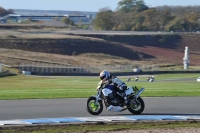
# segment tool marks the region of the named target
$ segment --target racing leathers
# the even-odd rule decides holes
[[[103,86],[104,84],[104,88],[105,88],[110,85],[114,85],[115,89],[116,87],[118,92],[119,92],[120,96],[124,98],[125,103],[126,105],[128,101],[127,100],[126,94],[125,91],[127,89],[127,85],[122,81],[115,76],[110,75],[108,79],[104,81],[100,81]]]

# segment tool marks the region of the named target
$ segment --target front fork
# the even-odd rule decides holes
[[[135,95],[133,95],[130,97],[128,98],[131,98],[131,104],[138,105],[137,99],[142,93],[145,89],[143,88],[142,87],[139,91],[137,88],[137,91]]]
[[[103,99],[100,98],[100,93],[98,92],[96,96],[95,95],[96,100],[94,104],[97,105],[98,105],[98,101]]]

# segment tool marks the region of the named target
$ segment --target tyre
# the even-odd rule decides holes
[[[103,110],[103,106],[102,101],[98,101],[97,104],[98,105],[95,105],[96,99],[95,97],[90,97],[87,101],[87,107],[86,108],[89,113],[93,115],[99,115]]]
[[[145,105],[143,99],[140,97],[139,97],[135,100],[136,102],[136,104],[131,104],[129,108],[128,109],[131,113],[136,114],[140,114],[144,111]]]

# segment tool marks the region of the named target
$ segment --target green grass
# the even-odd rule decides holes
[[[15,76],[1,77],[0,80],[0,99],[24,99],[47,98],[73,98],[77,97],[79,98],[84,97],[88,97],[96,94],[96,86],[99,80],[98,76],[94,77],[42,77],[32,76],[19,75]],[[182,121],[163,122],[141,122],[119,123],[97,123],[73,124],[44,125],[17,126],[9,126],[1,127],[0,131],[4,133],[27,133],[25,132],[34,133],[54,133],[52,132],[59,133],[73,132],[106,131],[106,132],[113,131],[129,130],[152,129],[150,130],[159,129],[169,129],[191,127],[198,128],[200,124],[200,121]],[[196,78],[199,77],[199,74],[167,74],[163,75],[155,75],[155,79],[161,82],[147,82],[145,77],[141,77],[138,82],[134,82],[134,76],[130,82],[126,82],[129,87],[132,86],[144,87],[145,90],[142,96],[149,96],[153,97],[162,96],[200,96],[200,83],[196,83]],[[170,79],[188,79],[185,81],[163,81]],[[128,79],[126,78],[119,78],[125,81]]]
[[[96,87],[99,80],[98,76],[94,77],[40,77],[34,76],[18,75],[16,76],[0,77],[0,99],[32,99],[55,98],[85,98],[96,94]],[[167,74],[163,75],[155,75],[155,81],[162,80],[159,82],[147,82],[145,77],[140,77],[139,82],[135,82],[133,78],[130,82],[126,82],[127,79],[128,78],[119,78],[127,83],[128,86],[133,86],[144,87],[145,91],[143,92],[142,96],[151,97],[155,97],[178,96],[200,96],[200,83],[196,82],[196,78],[199,77],[199,74]],[[188,79],[185,81],[162,81],[169,79]]]
[[[139,130],[144,129],[142,130],[149,129],[153,130],[156,129],[172,129],[176,128],[175,130],[178,128],[184,128],[188,127],[199,128],[200,122],[200,121],[187,121],[183,122],[173,121],[171,122],[141,122],[121,123],[87,123],[78,125],[76,124],[65,124],[53,125],[49,126],[49,125],[28,126],[8,127],[4,127],[0,130],[4,133],[28,133],[26,132],[33,133],[58,133],[77,132],[85,132],[94,131],[92,132],[99,131],[106,131],[104,132],[114,131],[133,130]]]

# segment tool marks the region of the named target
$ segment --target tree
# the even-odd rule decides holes
[[[100,30],[110,30],[112,29],[114,25],[113,20],[113,12],[108,8],[104,8],[100,9],[100,12],[98,12],[95,19],[93,20],[94,28]]]
[[[93,21],[94,27],[95,29],[100,30],[116,30],[121,31],[125,30],[128,31],[132,30],[137,31],[162,31],[164,30],[169,31],[173,30],[180,31],[193,31],[199,29],[200,25],[199,20],[200,16],[199,14],[200,8],[196,8],[200,6],[188,7],[175,7],[165,6],[153,8],[148,8],[145,4],[143,0],[122,0],[118,3],[118,7],[116,11],[114,12],[107,8],[102,9],[97,15],[96,19]]]
[[[141,12],[145,10],[148,10],[149,8],[150,7],[146,6],[144,1],[143,0],[139,0],[137,1],[136,2],[136,11]]]
[[[144,11],[137,15],[139,16],[143,16],[144,18],[142,25],[143,27],[147,27],[144,29],[148,30],[146,29],[150,30],[154,30],[152,31],[158,30],[159,26],[159,17],[158,19],[156,9],[152,8],[149,9]]]
[[[14,12],[14,10],[12,9],[8,9],[7,12],[9,14],[13,14]]]
[[[149,7],[144,4],[146,3],[142,0],[120,0],[122,1],[118,2],[118,5],[117,10],[125,13],[132,12],[137,11],[135,12],[139,12],[149,9]]]
[[[54,17],[53,20],[59,21],[59,18],[58,17]]]
[[[62,22],[66,24],[74,25],[74,22],[70,19],[67,17],[63,17],[61,21]]]
[[[171,31],[185,31],[187,28],[188,23],[187,22],[184,18],[180,17],[176,17],[175,19],[168,24],[165,28],[166,30]]]
[[[4,8],[0,7],[0,16],[8,15],[7,14],[7,12]]]
[[[9,9],[7,10],[1,7],[0,8],[0,16],[3,16],[14,13],[15,12],[11,9]]]
[[[198,18],[198,14],[194,12],[191,12],[184,15],[184,16],[188,21],[193,22],[197,22]]]

